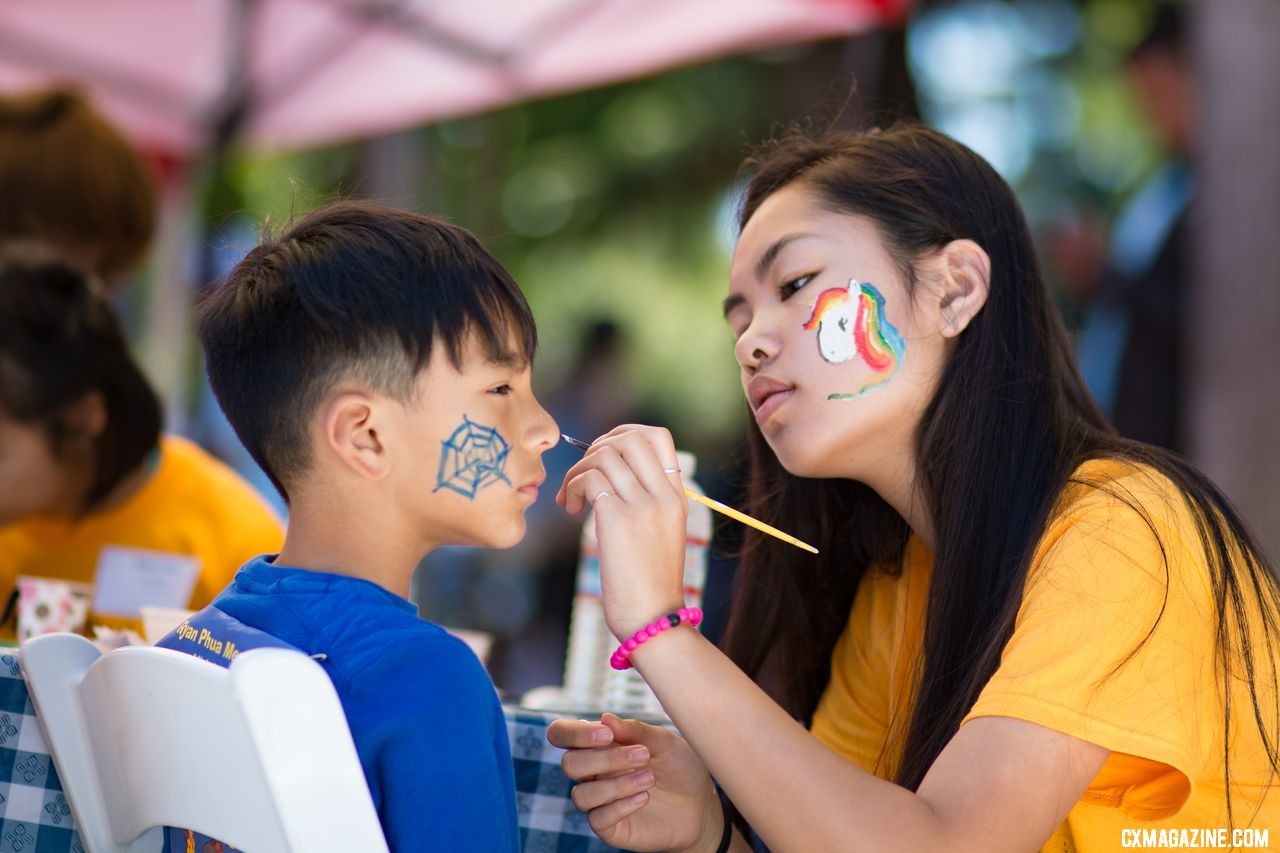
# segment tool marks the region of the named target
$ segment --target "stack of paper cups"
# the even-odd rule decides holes
[[[607,667],[613,639],[605,623],[601,597],[600,569],[593,514],[588,512],[581,537],[580,556],[572,613],[565,672],[565,699],[571,709],[583,712],[597,712],[601,710],[605,672],[600,663]]]

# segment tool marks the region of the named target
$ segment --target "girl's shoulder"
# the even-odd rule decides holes
[[[1125,459],[1098,458],[1085,461],[1073,472],[1058,499],[1035,550],[1028,574],[1027,595],[1049,594],[1045,591],[1075,588],[1082,593],[1127,586],[1129,596],[1144,590],[1164,605],[1174,590],[1194,611],[1204,610],[1212,600],[1208,554],[1201,536],[1203,521],[1179,485],[1167,474],[1150,465]]]
[[[1094,523],[1104,522],[1125,527],[1138,524],[1159,536],[1162,532],[1184,532],[1195,528],[1191,507],[1182,489],[1165,473],[1150,465],[1137,461],[1113,458],[1093,458],[1081,463],[1071,475],[1059,496],[1046,527],[1046,536],[1085,520]]]

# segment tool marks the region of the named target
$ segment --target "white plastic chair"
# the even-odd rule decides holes
[[[52,633],[26,641],[19,650],[21,668],[88,853],[150,853],[161,849],[163,826],[189,828],[251,853],[322,853],[353,850],[383,853],[388,850],[337,694],[324,670],[307,656],[292,650],[265,648],[242,652],[227,669],[179,652],[151,647],[127,647],[103,655],[85,637]]]

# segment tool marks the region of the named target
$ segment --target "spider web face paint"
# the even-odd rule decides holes
[[[464,415],[463,422],[442,445],[442,454],[436,490],[449,489],[472,500],[480,488],[498,481],[512,485],[505,473],[505,466],[509,452],[509,444],[498,432],[496,428],[484,426],[471,421]]]
[[[884,298],[875,286],[851,279],[847,288],[833,288],[820,293],[804,329],[817,331],[819,350],[825,360],[834,364],[846,363],[857,354],[874,374],[858,391],[851,393],[834,393],[827,396],[831,400],[852,399],[888,382],[898,371],[906,344],[896,329],[888,322],[884,312]]]

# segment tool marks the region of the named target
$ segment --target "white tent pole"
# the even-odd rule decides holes
[[[196,213],[201,170],[187,165],[163,190],[148,298],[145,305],[141,352],[143,368],[164,403],[166,431],[184,432],[189,417],[191,399],[192,344],[190,317],[195,272],[199,256],[195,250],[200,239]]]

